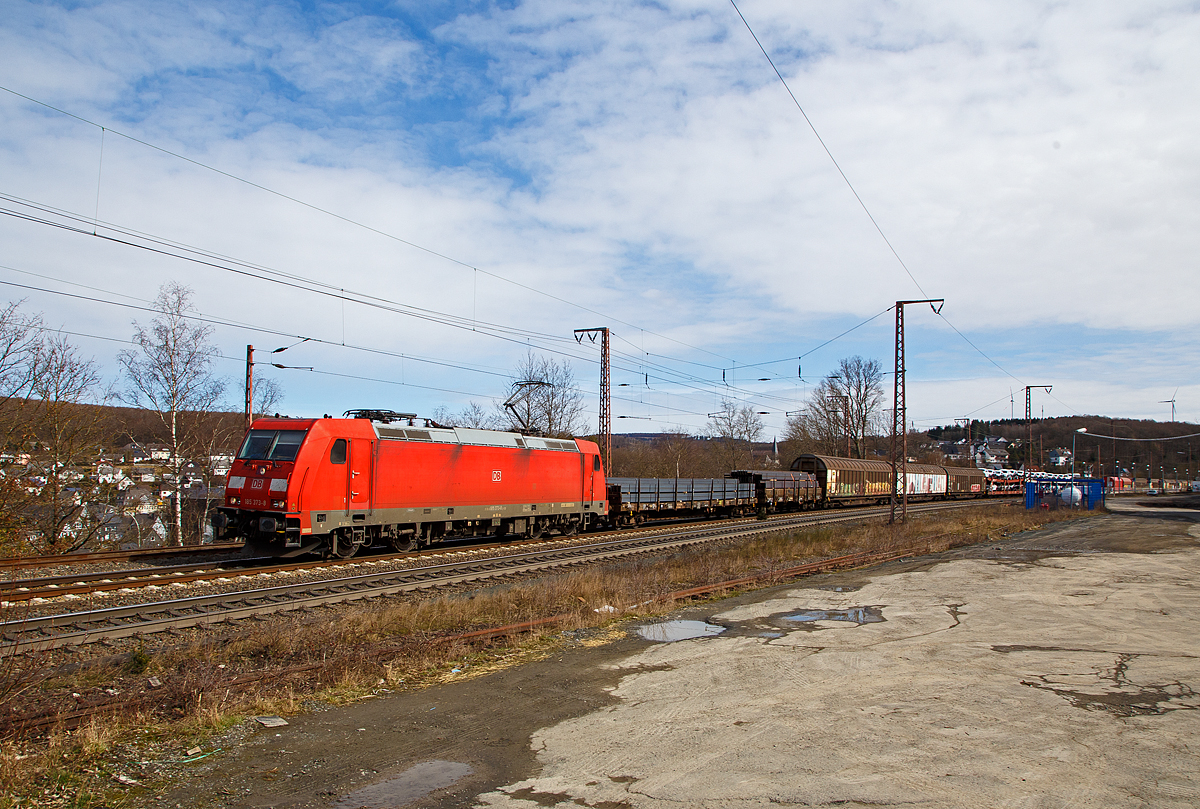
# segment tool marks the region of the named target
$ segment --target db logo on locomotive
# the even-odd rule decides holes
[[[251,481],[251,489],[263,489],[263,479],[255,479]]]
[[[501,470],[494,470],[492,473],[492,482],[500,482],[502,477]]]

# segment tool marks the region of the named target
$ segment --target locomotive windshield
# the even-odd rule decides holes
[[[238,457],[245,460],[261,460],[290,461],[294,460],[306,433],[304,430],[251,430],[244,442]]]

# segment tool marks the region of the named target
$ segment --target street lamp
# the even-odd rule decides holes
[[[1072,483],[1075,483],[1075,457],[1076,435],[1080,433],[1087,433],[1087,427],[1081,427],[1076,430],[1072,437],[1072,454],[1071,469]]]

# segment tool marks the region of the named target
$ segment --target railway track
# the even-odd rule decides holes
[[[498,548],[513,548],[533,544],[544,544],[547,540],[518,539],[514,541],[482,543],[446,543],[417,553],[407,552],[357,556],[349,559],[313,559],[308,561],[279,563],[270,557],[249,557],[229,561],[224,564],[197,563],[121,571],[115,571],[0,581],[0,602],[15,603],[89,594],[210,581],[247,580],[253,577],[291,571],[306,571],[356,566],[362,564],[435,557],[446,554],[466,551],[483,551]],[[664,529],[656,527],[619,533],[629,536]],[[746,522],[745,517],[736,522]]]
[[[223,553],[235,553],[242,549],[242,543],[222,543],[197,546],[183,546],[121,551],[103,551],[88,553],[76,553],[45,556],[16,557],[0,558],[0,571],[9,571],[28,570],[59,566],[141,561]]]
[[[44,649],[118,639],[257,616],[410,592],[531,574],[636,555],[668,551],[699,544],[737,541],[754,535],[796,528],[869,521],[887,515],[888,508],[874,507],[845,512],[821,512],[779,517],[765,522],[753,520],[721,525],[691,526],[628,535],[614,534],[589,543],[554,547],[536,547],[499,556],[428,565],[185,598],[0,622],[0,654],[32,649]],[[979,505],[974,502],[910,505],[910,513],[949,510]]]
[[[256,566],[272,560],[248,557],[244,559],[233,560],[222,565],[206,562],[123,571],[112,571],[0,581],[0,601],[16,602],[133,588],[153,585],[157,586],[198,581],[228,576],[245,576],[250,571],[259,572]],[[292,565],[278,565],[268,569],[272,571],[286,569]]]
[[[0,580],[0,604],[14,605],[23,602],[37,602],[67,596],[80,596],[117,591],[125,592],[148,587],[152,588],[203,582],[230,583],[290,571],[309,571],[353,566],[368,562],[384,563],[398,559],[431,558],[464,550],[483,551],[499,548],[513,548],[545,541],[524,539],[504,542],[446,544],[427,549],[416,555],[409,552],[361,556],[350,559],[311,560],[300,562],[278,562],[268,557],[249,557],[227,560],[223,563],[204,562],[122,571],[108,571],[24,579]],[[598,538],[609,536],[635,536],[675,529],[680,523],[671,523],[592,535]],[[720,526],[750,522],[754,518],[735,518],[721,521]],[[771,517],[768,522],[795,515]]]

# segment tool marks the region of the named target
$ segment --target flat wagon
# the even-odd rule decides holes
[[[815,507],[818,502],[818,485],[814,476],[806,472],[783,470],[737,470],[729,473],[729,477],[755,485],[755,495],[761,513],[785,510],[801,510]]]
[[[754,485],[730,478],[703,479],[681,478],[618,478],[608,478],[608,498],[614,524],[625,525],[641,522],[648,517],[701,516],[725,516],[749,513],[757,508]]]

